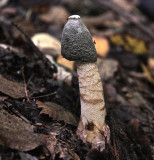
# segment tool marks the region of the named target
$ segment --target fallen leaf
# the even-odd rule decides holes
[[[43,21],[48,22],[46,23],[51,23],[61,26],[65,24],[69,15],[68,11],[64,8],[59,6],[52,6],[47,13],[40,15],[40,19]]]
[[[131,1],[130,2],[129,1],[125,1],[125,0],[112,0],[117,5],[120,6],[122,8],[127,11],[126,12],[130,12],[133,11],[134,8],[135,8],[135,5],[132,5],[133,4],[133,2],[131,3]],[[135,2],[134,3],[135,3]]]
[[[93,36],[93,40],[95,41],[95,45],[98,56],[102,57],[106,57],[108,52],[109,52],[109,48],[110,49],[108,40],[106,38],[96,37],[98,36]]]
[[[114,74],[118,71],[118,67],[119,65],[118,61],[111,59],[98,59],[97,63],[98,65],[99,71],[101,75],[101,76],[105,81],[110,79],[114,77]]]
[[[113,104],[119,102],[117,103],[123,104],[127,104],[126,100],[123,98],[125,97],[123,97],[119,94],[117,92],[116,88],[111,84],[106,84],[104,87],[104,91],[107,98],[109,102],[112,102]]]
[[[75,61],[70,61],[64,58],[60,55],[57,60],[57,63],[66,67],[72,70],[73,70],[74,62]]]
[[[28,20],[29,17],[30,18],[29,16],[28,18],[29,15],[27,17],[27,20],[25,19],[22,18],[24,17],[18,17],[14,19],[14,22],[20,26],[24,31],[26,34],[30,36],[37,32],[39,29],[38,30],[39,26],[37,27],[34,26],[30,20]],[[15,38],[19,38],[20,36],[20,40],[22,38],[25,42],[25,38],[20,32],[12,31],[13,33],[13,37]]]
[[[48,116],[54,119],[52,120],[63,120],[65,122],[74,126],[77,126],[77,121],[74,115],[70,112],[61,106],[57,104],[50,102],[43,102],[45,103],[38,101],[36,103],[40,109],[41,107],[42,109],[40,113],[41,114],[45,114],[50,115]]]
[[[0,145],[3,145],[11,148],[12,149],[16,149],[20,151],[28,151],[34,149],[42,144],[41,140],[41,136],[38,134],[36,134],[34,133],[32,125],[29,124],[25,122],[19,118],[6,112],[7,111],[3,110],[4,109],[0,110]]]
[[[59,40],[58,40],[54,37],[46,33],[38,33],[33,36],[31,38],[33,42],[44,54],[48,54],[54,57],[56,57],[60,55],[61,51],[61,44]]]
[[[110,37],[110,39],[111,43],[112,43],[118,46],[122,46],[124,47],[126,51],[128,51],[138,54],[148,54],[149,52],[149,51],[146,46],[145,42],[142,40],[127,34],[122,35],[118,34],[120,35],[114,35]]]
[[[104,13],[96,16],[90,16],[90,15],[82,17],[82,19],[84,23],[87,27],[88,28],[90,29],[100,27],[115,28],[117,28],[118,26],[118,28],[123,26],[122,22],[121,22],[117,20],[115,20],[113,12],[108,11]]]
[[[5,94],[10,96],[11,97],[16,99],[23,98],[26,96],[25,91],[24,85],[17,82],[15,82],[8,80],[1,75],[0,76],[0,92],[4,93]]]
[[[148,102],[144,99],[144,97],[138,92],[133,91],[135,92],[131,93],[131,97],[130,98],[128,94],[129,101],[128,99],[128,101],[134,106],[138,106],[139,107],[143,105],[146,106],[148,106]]]
[[[131,104],[129,105],[134,107],[134,111],[135,109],[139,109],[143,110],[139,107],[143,106],[142,107],[146,108],[147,111],[149,111],[149,114],[154,114],[154,112],[149,103],[146,99],[141,93],[136,91],[136,90],[131,89],[133,88],[126,87],[124,87],[120,90],[125,93],[125,96],[127,100],[127,104]],[[140,113],[139,115],[135,114],[137,115],[134,115],[140,119],[144,119],[142,118],[145,116],[141,115],[145,113]],[[145,92],[146,90],[146,86],[145,89],[143,84],[142,86],[144,89]]]

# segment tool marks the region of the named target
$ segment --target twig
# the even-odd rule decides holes
[[[30,123],[30,121],[19,112],[17,110],[16,111],[14,107],[12,107],[10,108],[5,101],[2,101],[2,102],[5,106],[6,107],[2,107],[6,110],[10,109],[12,112],[13,113],[17,116],[23,120],[27,123]],[[8,100],[6,101],[10,103]],[[12,103],[11,102],[11,104],[12,104]]]
[[[23,34],[28,43],[32,48],[33,50],[45,65],[46,68],[48,68],[48,72],[47,70],[43,71],[46,72],[47,75],[51,74],[50,73],[57,72],[57,67],[49,61],[46,57],[35,45],[29,37],[23,30],[23,29],[16,24],[16,23],[4,18],[5,17],[1,17],[0,15],[0,25],[8,25],[8,26],[11,25],[16,28],[19,32]],[[8,34],[8,32],[5,33]],[[5,30],[5,26],[4,27]],[[51,72],[50,71],[51,69]]]
[[[25,90],[26,95],[28,102],[31,102],[28,95],[27,87],[25,79],[24,70],[24,66],[22,66],[22,75],[24,80]]]
[[[58,92],[54,92],[52,93],[40,96],[34,97],[30,97],[33,99],[37,99],[49,96],[56,94]]]
[[[11,111],[16,115],[27,123],[30,123],[30,121],[19,112],[17,111],[13,108],[11,108]]]
[[[37,55],[43,62],[47,68],[51,69],[52,68],[56,73],[57,69],[56,71],[56,66],[49,61],[45,56],[45,55],[41,53],[41,52],[35,45],[29,37],[22,29],[22,28],[19,27],[16,23],[12,22],[10,23],[19,31],[24,35],[29,44]]]

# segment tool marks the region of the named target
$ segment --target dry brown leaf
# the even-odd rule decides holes
[[[147,103],[146,99],[144,99],[144,97],[138,92],[133,91],[135,92],[131,93],[131,98],[130,96],[128,101],[132,104],[134,105],[132,106],[138,106],[138,107],[143,105],[146,106],[148,105],[148,101]]]
[[[38,101],[36,103],[40,109],[41,108],[42,108],[42,112],[41,110],[40,114],[45,114],[49,115],[49,117],[53,118],[55,120],[63,120],[65,122],[74,126],[77,126],[77,121],[74,115],[70,112],[61,106],[57,104],[50,102],[43,102],[45,103]]]
[[[0,92],[4,93],[4,94],[8,95],[13,98],[17,98],[16,99],[22,98],[26,96],[25,91],[24,85],[19,83],[8,80],[1,75],[0,76]]]
[[[132,106],[137,109],[142,109],[139,107],[144,106],[148,112],[149,110],[150,112],[150,114],[154,114],[154,112],[149,103],[140,92],[135,91],[131,88],[127,87],[124,87],[120,90],[123,92],[125,92],[125,95],[127,99],[127,104],[131,104],[129,105]],[[144,89],[144,91],[146,91],[146,87],[144,87],[144,84],[140,84],[143,85],[140,87]],[[135,115],[138,116],[142,117],[144,113],[143,113],[139,115]]]
[[[51,134],[47,140],[47,147],[50,152],[52,156],[52,159],[55,159],[56,154],[59,154],[59,158],[61,158],[65,160],[73,160],[71,159],[76,160],[80,160],[80,159],[77,154],[72,151],[68,147],[64,147],[62,144],[65,144],[65,142],[62,142],[60,143],[56,137],[56,135],[55,135],[51,133]]]
[[[56,57],[60,55],[61,51],[61,46],[60,41],[56,39],[56,38],[46,33],[38,33],[33,36],[31,38],[33,42],[44,54],[48,54],[54,57]]]
[[[68,11],[64,8],[59,6],[52,6],[47,13],[40,15],[40,18],[43,22],[44,21],[48,23],[53,23],[57,25],[61,25],[60,26],[65,24],[69,15]]]
[[[135,7],[135,5],[132,5],[133,3],[132,1],[132,4],[131,3],[131,2],[124,0],[112,0],[113,2],[119,6],[124,9],[128,12],[133,10]]]
[[[93,36],[93,40],[95,41],[95,45],[98,56],[102,57],[106,57],[108,52],[110,48],[109,43],[107,39],[95,36]]]
[[[88,28],[91,30],[92,29],[93,31],[93,28],[97,28],[98,26],[101,27],[115,28],[119,27],[118,28],[123,26],[122,22],[115,20],[114,15],[112,12],[108,11],[109,12],[106,12],[100,15],[94,16],[88,16],[82,17],[82,19],[84,23],[87,27]]]
[[[118,67],[119,65],[118,61],[111,59],[98,59],[97,63],[98,65],[99,71],[101,75],[101,76],[103,79],[104,80],[108,80],[114,77],[114,74],[118,71]]]
[[[113,103],[113,104],[117,102],[121,104],[125,104],[123,105],[127,104],[127,103],[124,97],[123,97],[119,94],[117,92],[116,88],[111,84],[107,84],[104,86],[105,94],[106,92],[106,97],[108,97],[108,100]]]
[[[57,63],[66,67],[72,70],[73,70],[74,62],[75,61],[70,61],[64,58],[60,55],[57,60]]]
[[[21,16],[17,16],[13,21],[20,26],[21,29],[22,27],[22,31],[23,29],[25,33],[30,36],[37,32],[39,30],[39,26],[37,27],[34,26],[30,20],[29,21],[28,18],[30,18],[31,17],[27,17],[27,19],[27,20],[23,19],[23,17]],[[12,31],[14,39],[15,38],[19,38],[19,37],[23,39],[24,41],[25,39],[24,35],[19,32],[16,31]]]
[[[0,110],[0,145],[3,145],[9,147],[13,149],[16,149],[20,151],[28,151],[34,149],[42,144],[41,139],[42,139],[40,135],[39,134],[35,134],[33,130],[33,127],[29,124],[25,122],[19,118],[6,112],[7,111],[3,110],[4,109]]]

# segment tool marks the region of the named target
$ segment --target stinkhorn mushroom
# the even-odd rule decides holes
[[[61,48],[62,56],[67,59],[71,61],[76,61],[77,71],[79,82],[80,96],[81,110],[81,114],[80,121],[78,126],[77,133],[84,142],[88,142],[92,144],[92,148],[100,149],[101,151],[105,149],[105,142],[109,143],[110,139],[110,128],[106,125],[105,120],[106,112],[104,100],[103,90],[101,78],[98,69],[96,62],[97,60],[97,55],[93,40],[90,33],[78,15],[73,15],[69,17],[67,22],[64,27],[62,35],[61,44]]]

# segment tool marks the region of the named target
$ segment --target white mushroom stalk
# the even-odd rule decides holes
[[[103,91],[102,83],[101,79],[96,62],[97,58],[96,50],[89,31],[83,23],[79,15],[74,15],[69,17],[68,21],[65,26],[63,31],[62,38],[62,54],[65,59],[76,61],[78,77],[79,79],[80,98],[81,106],[81,115],[79,125],[77,131],[77,133],[84,142],[88,142],[92,144],[92,148],[98,149],[102,152],[105,148],[105,142],[109,143],[110,139],[110,131],[108,127],[105,122],[106,111],[105,107]]]

